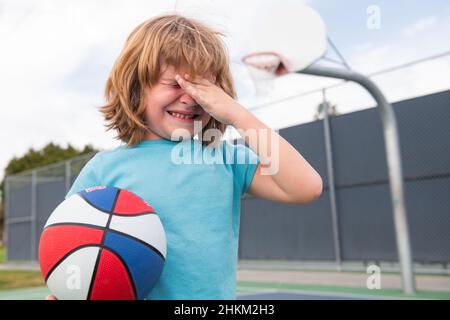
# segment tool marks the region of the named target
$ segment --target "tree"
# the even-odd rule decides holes
[[[8,175],[16,174],[26,170],[34,169],[40,167],[53,163],[69,159],[81,155],[98,151],[90,145],[86,145],[82,150],[78,150],[69,144],[65,149],[52,143],[48,143],[42,150],[35,150],[31,147],[26,154],[18,158],[14,157],[9,161],[4,171],[4,177]],[[0,184],[1,199],[0,208],[0,235],[3,230],[3,219],[4,215],[3,211],[4,203],[4,178]]]
[[[315,115],[314,116],[314,120],[319,120],[324,118],[324,103],[322,102],[317,106],[317,110]],[[337,109],[337,105],[334,104],[328,101],[327,100],[328,106],[328,112],[329,116],[336,116],[340,114]]]

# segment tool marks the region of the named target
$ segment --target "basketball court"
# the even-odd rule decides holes
[[[385,295],[387,296],[373,296],[361,294],[326,292],[320,292],[296,290],[261,288],[256,288],[240,286],[237,293],[237,300],[382,300],[405,299],[407,298]],[[19,289],[0,291],[0,300],[44,300],[46,296],[50,294],[50,291],[45,287],[39,287],[35,288]],[[445,299],[445,297],[436,293],[434,296],[430,296],[429,299]],[[446,300],[450,299],[450,295],[449,293]],[[417,298],[420,299],[428,299],[426,298]]]
[[[351,81],[360,85],[373,97],[381,114],[382,129],[386,140],[386,165],[388,169],[389,184],[393,186],[389,194],[392,207],[392,218],[396,227],[395,240],[398,249],[399,269],[403,287],[397,289],[375,290],[371,292],[362,286],[358,288],[333,286],[329,283],[324,286],[301,283],[276,282],[268,283],[253,281],[238,281],[237,292],[237,300],[380,300],[403,299],[450,299],[450,292],[430,291],[420,291],[416,294],[416,280],[420,278],[415,275],[413,270],[407,218],[403,188],[404,188],[396,119],[391,106],[379,88],[368,78],[347,68],[335,68],[315,63],[325,57],[328,45],[333,47],[327,35],[324,22],[316,12],[307,6],[291,2],[283,6],[276,6],[262,8],[258,11],[259,19],[254,19],[246,30],[239,30],[241,37],[236,45],[242,47],[241,52],[233,51],[245,65],[254,83],[256,96],[262,96],[270,92],[270,84],[277,77],[295,73]],[[42,300],[51,293],[47,287],[36,287],[0,291],[0,300]],[[332,237],[339,239],[336,208],[332,208]],[[336,260],[341,262],[341,249],[337,245],[335,249]],[[334,189],[330,193],[330,198],[335,198]],[[333,176],[330,162],[329,175]],[[331,145],[324,146],[331,150]],[[345,67],[345,61],[341,64]]]
[[[369,297],[359,296],[316,293],[297,291],[286,291],[257,289],[245,288],[241,288],[241,291],[238,291],[237,299],[240,300],[336,300],[369,299],[374,297]],[[37,287],[39,288],[19,289],[4,291],[0,291],[0,300],[42,300],[51,293],[47,288],[43,287]]]

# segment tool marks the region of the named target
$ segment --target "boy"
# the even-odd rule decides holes
[[[297,150],[234,100],[236,96],[225,47],[216,32],[198,21],[177,15],[163,15],[144,22],[131,33],[106,83],[106,105],[101,108],[110,129],[115,129],[125,145],[112,150],[98,153],[83,168],[67,196],[94,185],[111,185],[134,192],[153,206],[159,215],[167,235],[167,257],[161,277],[148,298],[153,299],[235,299],[240,207],[241,196],[247,192],[259,198],[285,203],[302,204],[316,200],[322,192],[322,181],[319,175],[300,154]],[[232,144],[219,140],[227,125],[231,125],[240,130],[248,146]]]

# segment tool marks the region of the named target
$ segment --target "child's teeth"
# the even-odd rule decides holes
[[[184,119],[189,119],[193,118],[193,115],[190,115],[188,116],[173,112],[172,111],[172,115],[179,118]]]

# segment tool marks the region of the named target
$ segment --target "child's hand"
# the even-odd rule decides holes
[[[48,295],[45,300],[58,300],[55,295]]]
[[[192,79],[189,75],[185,74],[184,78],[177,74],[175,78],[182,89],[191,97],[209,114],[214,118],[224,124],[229,124],[233,125],[242,112],[248,111],[240,105],[231,97],[227,94],[219,87],[204,78]]]

